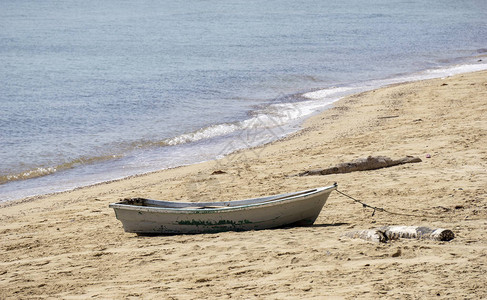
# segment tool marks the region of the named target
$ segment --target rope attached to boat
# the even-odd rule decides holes
[[[372,216],[374,216],[376,211],[383,212],[395,215],[408,216],[414,217],[429,218],[441,218],[440,216],[428,215],[420,215],[403,213],[393,212],[380,207],[377,207],[369,205],[347,194],[340,191],[339,191],[337,187],[335,190],[340,194],[362,205],[364,209],[365,208],[369,208],[374,210],[373,211]]]

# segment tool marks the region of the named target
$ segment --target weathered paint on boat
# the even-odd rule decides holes
[[[114,209],[116,216],[122,223],[125,231],[140,234],[176,234],[255,230],[274,228],[286,226],[308,226],[313,224],[327,200],[328,196],[337,186],[333,185],[294,193],[290,193],[267,197],[235,201],[202,203],[161,201],[139,198],[126,199],[120,202],[109,204]]]

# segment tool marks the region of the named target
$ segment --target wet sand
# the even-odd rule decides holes
[[[73,191],[0,204],[0,299],[84,299],[89,298],[112,299],[200,299],[204,298],[239,299],[325,299],[385,298],[418,299],[486,298],[487,244],[487,71],[397,85],[344,98],[328,110],[308,120],[301,131],[280,141],[236,153],[219,160],[167,170],[79,189]],[[174,201],[206,201],[233,200],[294,191],[329,185],[338,181],[339,189],[373,206],[385,208],[394,214],[370,210],[333,191],[314,226],[257,231],[210,234],[143,237],[125,232],[108,204],[121,198],[137,196]],[[383,244],[341,237],[344,232],[378,227],[383,225],[413,225],[452,229],[456,236],[451,242],[403,239]],[[375,170],[323,176],[291,176],[310,169],[324,168],[371,155],[382,155],[397,159],[409,155],[421,157],[422,162]],[[225,173],[212,175],[215,170]]]

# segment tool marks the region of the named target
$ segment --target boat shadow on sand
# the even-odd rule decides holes
[[[265,231],[282,230],[286,230],[298,228],[323,228],[332,227],[347,226],[351,224],[347,223],[332,223],[330,224],[324,224],[302,225],[296,225],[290,224],[286,226],[265,229],[253,230],[236,230],[232,229],[219,231],[215,232],[197,233],[136,233],[136,237],[145,237],[168,236],[177,236],[179,235],[184,236],[201,235],[203,234],[208,235],[208,234],[212,235],[229,232],[237,233],[248,232]]]

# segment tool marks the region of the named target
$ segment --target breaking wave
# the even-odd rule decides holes
[[[15,181],[30,179],[41,177],[53,174],[57,172],[75,168],[76,167],[81,165],[90,164],[115,159],[121,157],[116,155],[106,155],[108,156],[90,157],[82,158],[78,158],[68,162],[53,166],[36,167],[19,172],[10,174],[0,175],[0,184],[4,184],[8,182]]]

